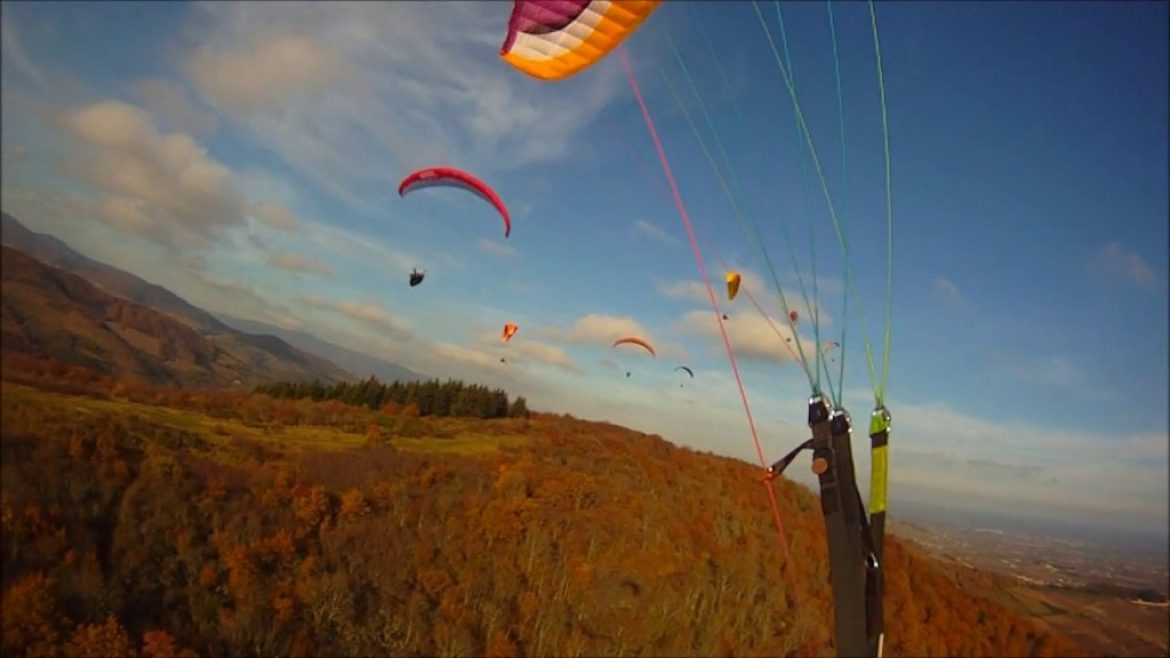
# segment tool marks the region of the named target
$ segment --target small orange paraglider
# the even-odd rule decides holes
[[[502,340],[505,344],[509,341],[518,330],[518,325],[511,323],[506,323],[503,328],[502,336]]]
[[[795,323],[799,320],[799,313],[795,310],[791,310],[788,315],[790,322]]]

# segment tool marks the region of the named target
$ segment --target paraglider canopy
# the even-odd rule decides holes
[[[599,61],[637,29],[640,25],[658,6],[661,0],[624,0],[620,2],[609,0],[515,0],[505,39],[500,49],[500,57],[521,71],[540,79],[551,80],[566,78]]]
[[[484,182],[467,172],[455,168],[445,167],[433,167],[416,170],[401,181],[398,190],[401,197],[414,190],[436,186],[456,187],[472,192],[492,205],[501,216],[505,230],[505,237],[509,236],[511,228],[510,215],[503,201],[493,189]]]
[[[656,352],[652,344],[644,338],[636,336],[627,336],[616,339],[612,346],[613,347],[623,344],[635,344],[640,346],[647,350],[651,355],[651,356],[656,358]]]
[[[424,280],[425,275],[425,271],[421,272],[414,268],[411,273],[409,277],[409,284],[412,288],[418,285]]]
[[[734,300],[739,290],[741,279],[741,275],[737,272],[728,272],[726,276],[726,281],[729,301]]]
[[[506,343],[509,341],[518,330],[518,325],[511,323],[506,323],[503,328],[502,335],[502,341]]]

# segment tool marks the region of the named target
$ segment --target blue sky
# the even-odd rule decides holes
[[[167,287],[208,310],[295,327],[437,376],[475,379],[529,396],[532,406],[627,424],[693,446],[756,461],[718,329],[645,126],[615,55],[567,81],[531,80],[496,57],[511,3],[395,3],[5,3],[3,11],[3,207],[29,226]],[[877,4],[892,156],[895,285],[888,403],[896,419],[890,496],[938,502],[1167,532],[1167,5],[1125,3],[881,3]],[[862,427],[874,402],[855,305],[843,317],[844,261],[776,61],[751,3],[664,5],[626,45],[720,291],[721,266],[711,247],[745,273],[745,284],[778,319],[782,314],[757,248],[736,217],[686,120],[693,120],[719,163],[723,147],[736,173],[727,177],[746,216],[758,229],[786,293],[794,294],[816,258],[822,330],[838,341],[845,325],[845,403]],[[884,301],[885,195],[879,90],[868,10],[863,3],[834,4],[845,130],[842,150],[831,34],[825,3],[782,5],[783,33],[801,108],[848,238],[856,289],[879,360]],[[808,380],[743,294],[724,309],[769,460],[802,440]],[[423,190],[400,200],[396,183],[413,169],[435,165],[463,167],[491,184],[512,210],[514,229],[505,241],[499,218],[482,200],[456,190]],[[608,345],[618,334],[643,333],[659,346],[659,358]],[[775,4],[759,4],[775,40],[782,36]],[[497,337],[506,320],[521,325],[515,340],[503,347]],[[412,265],[429,272],[423,287],[405,285]],[[678,388],[681,362],[697,376]],[[812,485],[807,468],[797,465],[792,477]],[[799,338],[812,340],[804,311]]]

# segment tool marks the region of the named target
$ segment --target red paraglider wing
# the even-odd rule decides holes
[[[408,192],[429,187],[444,186],[461,188],[473,193],[493,205],[502,217],[505,229],[505,237],[510,236],[511,224],[510,215],[503,201],[495,191],[485,183],[471,174],[455,168],[445,167],[433,167],[419,170],[412,173],[402,180],[398,189],[400,197],[404,197]]]

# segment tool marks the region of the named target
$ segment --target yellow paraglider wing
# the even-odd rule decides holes
[[[741,275],[737,272],[729,272],[726,277],[726,281],[729,301],[735,298],[739,289],[741,281]]]
[[[660,4],[659,0],[515,0],[505,39],[499,55],[511,65],[532,76],[546,80],[555,80],[568,77],[599,61],[637,29],[641,24]]]

